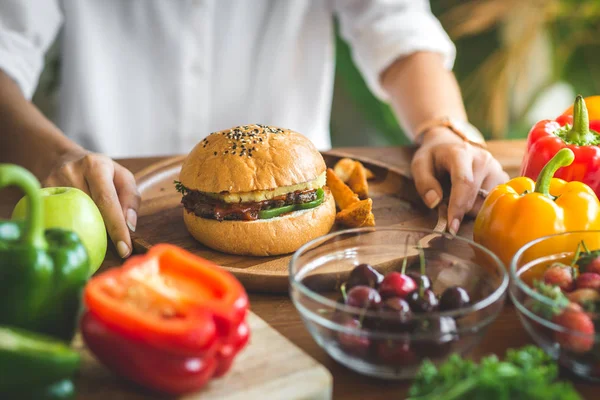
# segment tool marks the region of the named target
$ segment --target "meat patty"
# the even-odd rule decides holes
[[[310,202],[317,199],[316,189],[311,190],[299,191],[291,192],[285,195],[279,196],[273,199],[250,203],[226,203],[198,191],[189,191],[182,197],[182,203],[186,210],[193,212],[199,217],[220,220],[257,220],[259,211],[269,209],[282,207],[286,205],[299,204]]]

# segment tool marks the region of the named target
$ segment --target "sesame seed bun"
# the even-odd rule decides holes
[[[320,205],[311,209],[295,211],[275,218],[251,221],[220,221],[202,218],[184,209],[184,221],[188,230],[195,239],[207,246],[218,251],[232,254],[258,256],[268,256],[292,253],[304,244],[329,232],[334,224],[336,211],[334,199],[329,190],[325,187],[325,201]]]
[[[273,218],[250,220],[219,220],[197,215],[193,210],[183,209],[184,221],[188,230],[195,239],[213,249],[231,254],[265,256],[291,253],[307,242],[328,233],[334,224],[336,211],[334,199],[328,189],[324,187],[326,166],[322,156],[310,140],[294,131],[256,124],[237,127],[213,133],[196,145],[184,161],[179,178],[182,185],[190,191],[210,194],[209,198],[228,203],[231,208],[236,203],[248,204],[299,191],[323,188],[325,192],[323,203],[314,208],[296,211]]]
[[[196,145],[183,163],[179,179],[186,188],[203,192],[214,193],[230,192],[231,193],[270,190],[280,187],[291,186],[314,180],[326,171],[326,165],[320,153],[309,139],[294,131],[256,124],[237,127],[213,133]]]

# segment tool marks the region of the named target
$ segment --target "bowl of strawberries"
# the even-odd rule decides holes
[[[540,238],[528,243],[519,250],[512,259],[510,267],[511,282],[509,292],[512,301],[516,308],[520,321],[535,342],[562,365],[578,375],[591,380],[600,381],[600,231],[582,231],[557,234]]]
[[[369,227],[340,231],[318,238],[299,249],[291,259],[289,270],[292,301],[302,317],[305,326],[319,345],[336,361],[362,374],[390,379],[405,379],[413,377],[425,358],[437,363],[443,362],[451,353],[465,354],[479,342],[502,308],[508,288],[508,272],[500,260],[488,250],[469,240],[436,231],[389,227],[381,228]]]

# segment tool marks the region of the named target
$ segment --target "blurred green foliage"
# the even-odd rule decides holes
[[[536,0],[541,13],[546,13],[540,29],[546,29],[550,40],[552,57],[551,62],[540,60],[552,65],[539,65],[551,69],[551,80],[545,84],[546,88],[557,82],[567,82],[575,92],[585,96],[600,94],[600,0]],[[346,100],[359,111],[367,126],[373,126],[375,132],[391,145],[408,143],[389,106],[381,102],[371,94],[353,63],[348,45],[337,35],[336,84],[344,89],[339,91],[350,97]],[[454,8],[470,3],[475,6],[483,6],[495,2],[501,6],[496,8],[507,14],[475,34],[466,35],[454,40],[457,50],[457,56],[453,70],[465,94],[465,83],[482,65],[487,59],[499,51],[507,51],[507,46],[500,41],[502,18],[510,18],[510,12],[516,11],[508,7],[502,8],[500,3],[512,1],[510,0],[430,0],[432,12],[438,17],[442,17]],[[526,119],[526,114],[538,98],[537,92],[529,100],[525,107],[517,112],[511,110],[512,114],[506,115],[507,125],[500,135],[507,138],[525,138],[530,128],[530,123]],[[485,136],[491,138],[492,132],[477,96],[487,89],[481,84],[472,98],[465,98],[470,119],[480,128]],[[334,139],[341,134],[335,130],[339,120],[348,117],[340,112],[332,114],[332,135]],[[509,87],[504,98],[506,102],[510,102],[512,98],[510,91],[515,88]],[[513,0],[511,7],[530,5]],[[459,15],[468,22],[469,15]]]

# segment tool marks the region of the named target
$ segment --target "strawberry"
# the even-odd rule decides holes
[[[600,300],[600,293],[596,290],[588,288],[581,288],[583,289],[578,289],[568,294],[567,296],[569,300],[583,306],[583,305]]]
[[[578,353],[582,353],[591,350],[594,344],[594,336],[595,332],[594,325],[591,319],[586,313],[582,312],[580,306],[568,307],[560,314],[553,319],[553,322],[569,330],[569,332],[555,332],[555,340],[560,344],[562,348]]]
[[[589,272],[593,273],[600,274],[600,257],[595,257],[587,262],[584,267],[580,265],[582,272]]]
[[[591,289],[600,290],[600,274],[590,272],[586,272],[579,275],[576,281],[576,285],[578,289],[587,288]]]
[[[573,268],[567,265],[556,263],[547,268],[543,275],[543,279],[546,284],[560,287],[564,291],[569,291],[573,290],[575,286],[574,283]]]

